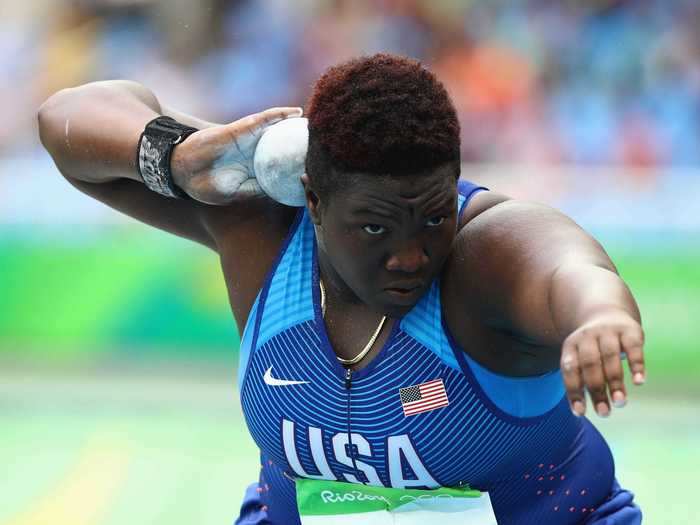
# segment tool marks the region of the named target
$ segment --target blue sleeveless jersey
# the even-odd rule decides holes
[[[443,321],[438,278],[409,314],[397,321],[383,348],[366,368],[349,374],[337,361],[326,333],[320,307],[315,233],[306,209],[302,209],[254,305],[242,338],[239,380],[244,415],[250,431],[261,452],[261,475],[245,502],[239,523],[298,524],[293,477],[324,479],[407,488],[467,485],[488,492],[499,524],[573,524],[591,520],[619,489],[615,484],[613,460],[606,442],[587,419],[574,416],[567,403],[560,371],[530,378],[507,378],[484,369],[456,345]],[[479,187],[460,182],[460,212]],[[638,521],[606,521],[606,523],[638,523]]]

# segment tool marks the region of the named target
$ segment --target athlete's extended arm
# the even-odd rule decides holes
[[[638,307],[631,293],[600,244],[563,214],[546,206],[509,200],[485,211],[468,224],[459,234],[454,263],[470,271],[454,272],[459,290],[470,290],[470,297],[478,298],[479,304],[470,306],[470,312],[478,310],[484,323],[523,342],[524,360],[530,360],[542,372],[561,366],[568,397],[575,412],[581,414],[585,411],[584,388],[588,390],[598,414],[606,415],[610,412],[609,393],[615,405],[621,406],[626,400],[621,353],[626,352],[635,385],[644,382],[643,334]]]
[[[157,227],[217,249],[216,221],[210,220],[212,216],[225,216],[228,222],[232,214],[250,214],[254,206],[265,208],[276,206],[270,199],[262,198],[249,166],[257,140],[266,126],[289,116],[300,115],[300,108],[276,108],[250,116],[227,125],[217,125],[162,107],[152,92],[137,83],[126,81],[108,81],[92,83],[58,92],[47,100],[39,110],[39,129],[42,142],[67,180],[81,191],[132,217]],[[143,184],[136,165],[138,140],[147,122],[161,114],[171,116],[182,123],[201,129],[173,149],[171,166],[174,183],[195,199],[190,201],[167,198],[148,190]],[[231,210],[219,210],[205,204],[224,205],[253,196],[256,205],[238,206]]]

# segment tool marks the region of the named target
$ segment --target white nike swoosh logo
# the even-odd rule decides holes
[[[265,384],[272,386],[284,386],[302,384],[306,384],[310,381],[305,381],[285,380],[274,378],[271,373],[273,367],[271,365],[266,371],[263,378]]]

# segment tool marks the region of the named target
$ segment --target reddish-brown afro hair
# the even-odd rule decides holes
[[[333,190],[341,181],[339,175],[355,173],[379,174],[396,176],[423,173],[448,163],[454,164],[454,178],[459,176],[460,154],[460,128],[455,109],[445,89],[438,79],[417,61],[390,54],[377,54],[372,56],[359,58],[329,68],[316,83],[307,105],[306,115],[309,121],[309,145],[306,163],[306,172],[319,191]]]

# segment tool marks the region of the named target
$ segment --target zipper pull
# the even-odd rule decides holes
[[[352,381],[352,372],[350,368],[348,368],[347,370],[346,368],[345,381],[345,386],[348,391],[351,387]]]

